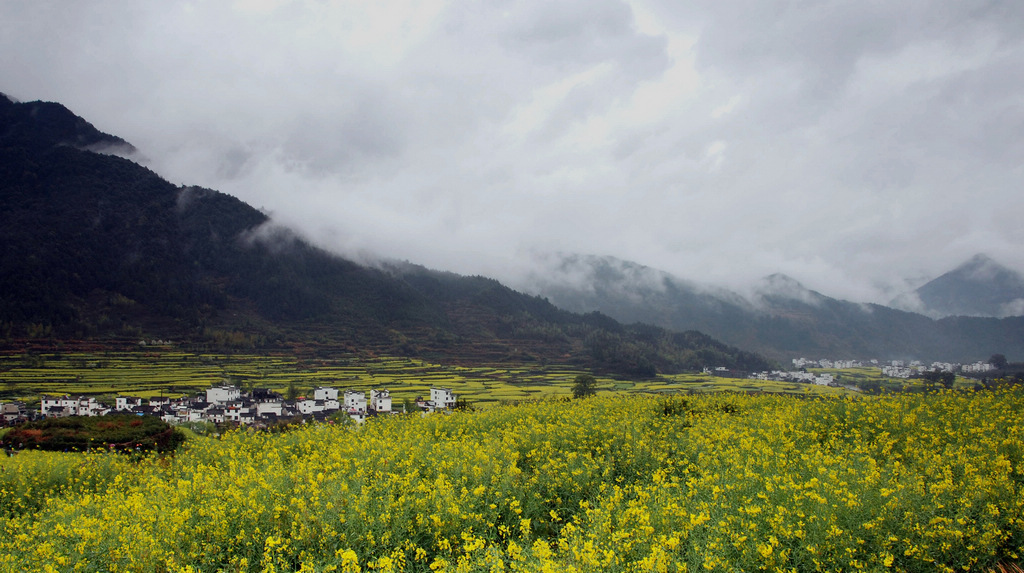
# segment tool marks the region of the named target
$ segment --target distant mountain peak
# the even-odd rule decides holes
[[[797,280],[783,273],[774,273],[761,279],[755,288],[754,293],[756,298],[764,299],[768,298],[793,300],[813,305],[818,305],[825,299],[823,295],[807,288]]]
[[[1004,266],[985,254],[979,253],[952,270],[927,283],[914,291],[892,301],[894,306],[912,309],[936,318],[955,315],[1001,317],[1021,315],[1024,308],[1024,277],[1015,271]]]
[[[774,289],[774,288],[807,290],[799,281],[783,273],[773,273],[762,278],[760,284],[767,288]]]
[[[983,253],[979,253],[949,273],[946,274],[959,274],[971,280],[980,281],[998,280],[1002,275],[1016,275],[1013,271],[1002,265]]]

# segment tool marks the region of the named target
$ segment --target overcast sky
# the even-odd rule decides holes
[[[1020,271],[1024,263],[1024,1],[1001,1],[568,0],[482,1],[89,1],[1,0],[0,10],[0,90],[20,100],[59,101],[97,126],[137,145],[149,166],[174,183],[203,185],[236,195],[325,246],[351,256],[381,255],[463,273],[493,276],[520,287],[534,260],[552,252],[611,255],[665,270],[689,279],[735,287],[779,271],[829,295],[860,301],[885,301],[910,282],[939,275],[980,251]]]

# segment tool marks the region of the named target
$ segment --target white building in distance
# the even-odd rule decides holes
[[[241,398],[241,393],[238,387],[231,385],[225,385],[211,388],[206,390],[206,399],[208,403],[219,405],[237,401]]]
[[[358,414],[365,413],[367,409],[367,402],[365,392],[357,391],[344,391],[344,409],[351,414]]]
[[[41,402],[40,411],[41,415],[45,417],[88,416],[92,416],[103,415],[109,411],[109,407],[97,402],[94,397],[71,397],[66,395],[61,397],[44,397]]]
[[[314,391],[313,399],[327,401],[331,400],[338,401],[338,389],[331,387],[317,387]]]
[[[430,402],[434,408],[450,409],[455,407],[456,403],[456,396],[450,388],[431,388],[430,393]]]
[[[117,396],[115,400],[115,410],[120,411],[127,411],[138,406],[142,406],[142,399],[138,397],[124,396]]]
[[[379,413],[392,411],[392,401],[389,390],[385,389],[381,389],[377,390],[371,390],[370,408]]]

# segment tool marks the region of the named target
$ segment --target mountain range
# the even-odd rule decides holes
[[[218,348],[301,347],[318,352],[371,352],[434,357],[454,362],[507,360],[569,363],[593,370],[636,377],[713,366],[759,371],[772,365],[764,357],[726,345],[696,330],[677,331],[641,324],[625,325],[596,311],[580,314],[562,310],[542,298],[517,292],[491,279],[434,271],[407,262],[366,267],[315,247],[290,230],[274,225],[267,215],[229,195],[200,187],[174,185],[129,159],[134,149],[124,140],[102,132],[57,102],[15,102],[0,94],[0,338],[9,346],[32,340],[135,341],[160,337]]]
[[[983,256],[976,257],[960,268],[926,284],[912,294],[922,307],[929,304],[936,317],[876,304],[864,304],[835,299],[804,287],[797,281],[780,273],[766,277],[747,295],[687,280],[639,264],[604,256],[560,255],[545,265],[546,271],[528,279],[527,291],[545,297],[558,306],[576,312],[599,311],[624,322],[643,322],[671,329],[696,329],[737,347],[747,348],[783,362],[798,356],[813,358],[909,359],[959,361],[984,360],[996,352],[1015,357],[1024,355],[1024,318],[1017,316],[999,318],[990,316],[943,316],[940,309],[968,308],[1009,309],[1018,292],[1012,289],[1014,273]],[[991,284],[982,278],[992,277]]]
[[[783,274],[768,276],[748,295],[683,279],[635,263],[602,256],[552,255],[546,270],[531,278],[526,295],[487,277],[467,277],[395,261],[367,267],[318,248],[238,199],[210,189],[174,185],[131,160],[134,148],[124,140],[102,132],[57,102],[18,103],[0,95],[0,335],[7,342],[25,338],[96,339],[178,338],[216,346],[251,347],[299,344],[330,349],[364,350],[460,360],[530,360],[567,362],[598,370],[634,376],[709,366],[759,370],[794,357],[864,358],[975,361],[998,353],[1014,358],[1024,355],[1024,318],[1017,316],[1024,302],[1021,276],[981,255],[888,306],[841,301],[811,290]]]

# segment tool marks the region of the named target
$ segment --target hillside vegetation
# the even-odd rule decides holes
[[[12,428],[0,438],[0,446],[11,449],[32,449],[50,451],[87,451],[93,448],[106,449],[113,451],[154,451],[165,452],[172,451],[184,441],[185,435],[157,417],[122,414],[97,417],[74,416],[48,419],[25,423]]]
[[[762,357],[733,348],[697,332],[676,333],[659,328],[624,325],[597,313],[581,315],[559,310],[544,299],[524,295],[489,279],[442,273],[407,264],[371,269],[333,255],[272,224],[266,215],[235,198],[212,190],[173,185],[128,159],[90,151],[99,147],[131,150],[122,140],[102,133],[57,103],[13,103],[0,96],[0,329],[0,342],[20,347],[27,341],[99,340],[137,343],[141,339],[172,339],[217,349],[278,349],[307,343],[328,348],[464,360],[557,360],[599,371],[637,377],[717,365],[758,371],[771,365]]]
[[[1019,422],[1024,396],[1018,388],[988,392],[911,394],[855,399],[735,395],[611,398],[529,403],[473,413],[378,419],[357,429],[317,424],[281,434],[233,432],[220,439],[192,438],[175,456],[132,463],[115,454],[67,455],[29,452],[0,460],[0,566],[3,571],[55,570],[152,571],[753,571],[980,571],[1004,561],[1018,561],[1024,538],[1024,430]]]

